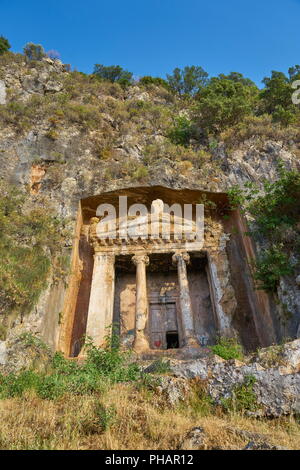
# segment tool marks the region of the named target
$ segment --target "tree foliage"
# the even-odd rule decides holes
[[[183,69],[175,68],[171,76],[167,74],[167,80],[169,85],[172,90],[180,95],[187,95],[194,96],[201,89],[207,84],[208,78],[208,73],[200,66],[196,66],[187,66]]]
[[[271,76],[263,79],[264,88],[260,94],[260,109],[261,113],[267,113],[272,115],[274,121],[286,126],[294,122],[299,114],[299,108],[292,103],[292,96],[293,90],[292,85],[293,81],[300,79],[300,65],[296,65],[289,69],[289,76],[287,76],[282,72],[276,71],[272,71]]]
[[[0,313],[6,314],[13,312],[25,314],[31,310],[42,290],[46,287],[47,279],[50,268],[50,260],[49,253],[54,255],[61,245],[62,241],[60,233],[60,221],[50,213],[41,208],[34,208],[29,212],[23,213],[23,209],[26,199],[25,195],[12,186],[1,183],[0,212]]]
[[[253,218],[252,227],[250,233],[254,238],[259,238],[262,234],[268,242],[269,247],[262,253],[258,257],[254,264],[255,271],[254,277],[258,282],[259,288],[269,291],[275,291],[279,283],[281,277],[293,274],[293,268],[290,263],[290,253],[295,253],[300,250],[300,233],[299,229],[300,213],[300,173],[297,171],[287,171],[280,163],[279,168],[279,178],[273,182],[266,181],[264,185],[264,190],[262,195],[254,183],[249,183],[245,189],[237,187],[232,188],[229,192],[232,209],[242,206],[244,212]]]
[[[159,77],[145,76],[144,76],[139,79],[139,84],[147,86],[148,85],[162,86],[163,87],[167,89],[170,89],[169,85],[167,81]]]
[[[0,36],[0,55],[6,52],[10,49],[11,46],[9,42],[4,36]]]
[[[46,55],[46,54],[42,45],[38,44],[31,43],[27,43],[24,47],[23,52],[27,59],[33,61],[39,61],[43,59]]]
[[[218,133],[226,128],[234,125],[240,121],[246,116],[254,112],[258,94],[258,90],[256,86],[251,84],[246,84],[239,80],[217,77],[213,77],[207,86],[203,87],[197,95],[198,102],[195,106],[195,119],[199,125],[209,133]]]
[[[117,82],[122,85],[129,85],[132,81],[133,73],[123,69],[120,65],[105,66],[101,64],[95,64],[93,74],[98,78],[109,81],[113,83]]]

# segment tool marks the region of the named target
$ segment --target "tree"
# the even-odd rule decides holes
[[[43,59],[46,55],[43,46],[39,44],[29,43],[28,43],[24,46],[23,50],[24,54],[28,60],[39,61]]]
[[[231,81],[242,83],[243,85],[250,86],[255,86],[255,83],[250,79],[243,76],[244,75],[238,72],[231,72],[227,75],[221,74],[220,73],[219,78],[224,79],[233,80]]]
[[[181,95],[188,95],[193,96],[208,83],[208,74],[202,67],[198,66],[187,66],[182,70],[179,68],[175,68],[172,75],[167,75],[167,80],[171,89],[175,92]]]
[[[106,80],[114,83],[116,82],[125,85],[132,83],[133,74],[129,71],[125,70],[119,65],[105,66],[101,64],[95,64],[93,74],[101,79]]]
[[[275,122],[279,122],[284,125],[290,124],[295,121],[298,110],[297,106],[293,104],[292,99],[293,89],[291,86],[293,81],[300,78],[300,69],[299,65],[289,68],[289,78],[283,72],[273,71],[272,70],[271,77],[265,77],[262,82],[266,85],[260,94],[261,103],[260,108],[260,112],[270,114]]]
[[[290,82],[293,82],[295,80],[299,80],[300,78],[300,65],[296,65],[294,66],[289,68],[288,70]]]
[[[139,79],[139,84],[144,85],[150,85],[161,86],[167,89],[169,89],[170,88],[168,82],[165,80],[159,77],[145,76],[144,76]]]
[[[195,119],[200,127],[210,133],[217,133],[227,128],[236,124],[243,119],[246,115],[250,114],[254,111],[257,100],[258,92],[258,88],[254,85],[245,85],[242,81],[238,81],[226,78],[213,77],[207,86],[201,89],[197,96],[197,103],[195,107]]]
[[[0,36],[0,55],[8,51],[11,47],[10,43],[9,42],[4,36]]]

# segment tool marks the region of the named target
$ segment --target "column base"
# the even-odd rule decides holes
[[[196,338],[192,337],[189,337],[189,338],[185,340],[184,348],[199,348],[200,346],[200,345]]]
[[[149,343],[143,333],[138,334],[138,332],[133,343],[133,348],[134,352],[139,353],[150,350],[149,349]]]

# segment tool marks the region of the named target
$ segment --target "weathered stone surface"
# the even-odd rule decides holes
[[[253,441],[249,441],[248,444],[241,450],[290,450],[286,448],[281,446],[276,446],[264,441],[257,441],[259,442]]]
[[[206,450],[207,446],[207,441],[204,429],[201,427],[195,427],[188,431],[187,433],[184,437],[181,443],[179,448],[182,450]]]
[[[201,379],[206,380],[208,393],[213,399],[215,403],[221,404],[223,399],[231,397],[234,391],[235,387],[244,383],[246,378],[250,376],[255,378],[253,389],[256,396],[258,406],[257,410],[250,413],[251,415],[276,417],[300,412],[300,376],[299,369],[300,361],[299,357],[300,349],[300,341],[296,340],[286,344],[283,348],[280,356],[274,364],[270,367],[264,367],[258,362],[251,362],[246,364],[235,360],[231,360],[225,361],[216,357],[175,363],[170,364],[171,369],[175,376],[179,377],[192,378],[198,377]],[[265,359],[262,361],[265,366]]]
[[[6,353],[7,346],[5,341],[0,341],[0,366],[6,364],[7,360],[7,351]]]
[[[175,376],[183,378],[190,379],[198,377],[204,380],[208,378],[208,365],[207,360],[203,359],[199,359],[193,361],[179,362],[171,365],[171,369]]]
[[[6,104],[6,89],[5,82],[2,80],[0,80],[0,105]]]
[[[40,341],[39,337],[33,335],[27,336],[23,334],[12,337],[6,342],[4,354],[6,355],[5,360],[2,364],[0,360],[0,372],[9,373],[19,372],[22,370],[26,370],[33,368],[40,371],[44,371],[48,366],[52,356],[50,350]]]
[[[62,83],[55,81],[49,80],[45,85],[45,92],[57,92],[61,91],[63,87]]]
[[[163,396],[167,403],[174,407],[180,401],[184,401],[187,396],[190,389],[188,382],[183,379],[165,376],[166,377],[160,377],[159,381],[159,385],[157,387],[157,392]]]

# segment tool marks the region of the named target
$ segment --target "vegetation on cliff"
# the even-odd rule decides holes
[[[59,258],[63,245],[62,223],[50,208],[45,211],[45,206],[39,207],[28,204],[28,197],[14,186],[0,181],[0,289],[1,339],[5,339],[5,332],[12,319],[19,315],[23,316],[31,311],[41,293],[47,287],[47,281],[51,267],[51,261],[53,262],[52,271],[55,271],[55,256],[57,256],[56,263],[56,275],[63,266],[63,258]]]
[[[300,78],[300,67],[296,65],[288,70],[288,74],[275,71],[265,78],[261,90],[249,79],[237,72],[210,77],[200,66],[188,66],[182,69],[177,68],[164,78],[147,76],[139,78],[121,67],[96,64],[91,75],[72,70],[58,61],[48,59],[42,46],[30,43],[25,46],[23,54],[14,54],[8,51],[8,45],[2,41],[3,47],[0,57],[0,79],[5,81],[6,104],[0,105],[0,132],[12,139],[29,139],[28,161],[33,165],[40,165],[45,174],[43,184],[53,192],[73,176],[75,166],[81,172],[76,181],[86,185],[92,173],[98,187],[104,189],[112,184],[150,184],[158,173],[161,181],[173,186],[180,179],[187,184],[205,184],[211,191],[220,190],[222,175],[231,171],[228,161],[233,152],[249,140],[262,147],[266,139],[276,140],[292,151],[296,159],[299,154],[300,134],[300,106],[292,103],[293,82]],[[0,273],[2,290],[0,310],[25,314],[31,309],[46,284],[46,279],[50,271],[50,259],[59,256],[52,247],[60,247],[63,238],[58,242],[60,226],[55,214],[48,211],[45,203],[42,209],[32,196],[32,187],[28,184],[28,197],[33,209],[24,215],[27,195],[20,203],[16,203],[14,188],[7,197],[5,189],[0,203],[5,206],[9,198],[17,208],[1,217],[5,222],[0,237],[3,255]],[[265,183],[262,193],[262,180],[257,186],[246,185],[246,192],[241,188],[231,188],[230,193],[238,205],[244,205],[247,215],[253,219],[252,233],[260,242],[262,237],[270,243],[259,256],[255,266],[255,277],[260,288],[274,292],[277,288],[281,277],[294,275],[299,249],[299,171],[283,171],[278,161],[277,166],[278,181]],[[36,134],[40,140],[40,147],[32,144]],[[0,148],[1,154],[8,158],[7,148]],[[20,271],[20,260],[25,268]]]
[[[245,189],[235,186],[230,189],[229,194],[233,208],[242,207],[244,212],[250,217],[252,221],[250,233],[253,238],[258,240],[263,237],[268,240],[268,245],[255,262],[255,278],[258,282],[258,286],[267,291],[275,292],[281,278],[293,274],[299,266],[297,261],[291,264],[291,257],[300,253],[300,233],[299,229],[300,211],[300,173],[296,171],[287,171],[279,162],[279,178],[272,182],[267,180],[264,184],[263,193],[259,190],[258,185],[249,182]]]

